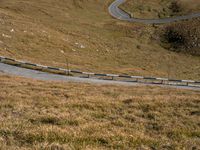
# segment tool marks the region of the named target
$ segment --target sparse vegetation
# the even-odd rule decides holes
[[[195,150],[200,149],[200,95],[199,91],[171,89],[156,87],[131,87],[66,83],[46,82],[19,78],[0,74],[0,150],[21,150],[40,149],[44,150],[105,149],[135,149],[140,150],[175,149],[190,149]],[[112,0],[105,1],[100,0],[0,0],[0,55],[8,56],[37,63],[62,67],[67,67],[68,62],[70,68],[87,71],[155,76],[169,77],[168,69],[170,64],[170,78],[200,79],[200,57],[199,44],[200,40],[199,20],[188,21],[166,25],[158,27],[156,25],[150,26],[127,23],[112,19],[106,11],[108,6]],[[195,6],[188,7],[187,3],[154,0],[150,1],[142,1],[144,5],[137,6],[135,17],[141,15],[145,18],[156,16],[160,18],[200,10],[195,0]],[[167,49],[192,54],[188,55],[167,51]],[[123,8],[131,10],[132,4],[127,7],[131,0]],[[162,42],[161,46],[158,41]]]
[[[161,28],[161,33],[159,33],[161,37],[161,41],[163,46],[168,49],[173,51],[186,53],[191,54],[196,56],[200,56],[200,27],[199,29],[200,24],[200,20],[196,19],[196,20],[182,22],[176,23],[169,25],[165,25],[162,30]],[[160,31],[160,28],[159,29]]]
[[[163,18],[175,16],[179,15],[183,15],[194,12],[198,12],[199,10],[200,2],[195,0],[185,1],[187,0],[153,0],[149,1],[143,0],[127,0],[127,2],[122,5],[121,8],[130,13],[133,17],[138,18],[147,18],[145,19],[154,18]]]
[[[181,5],[178,1],[174,0],[176,1],[172,1],[170,4],[169,8],[171,11],[172,16],[174,15],[172,14],[177,14],[181,12],[182,11],[181,8],[182,10]]]
[[[191,79],[200,80],[200,72],[197,64],[200,64],[200,59],[196,57],[190,57],[167,51],[164,47],[160,46],[158,42],[152,41],[151,37],[154,33],[154,27],[145,25],[122,22],[112,18],[107,11],[109,4],[114,0],[96,0],[64,0],[60,1],[50,0],[0,0],[0,55],[12,57],[17,59],[30,61],[34,63],[68,68],[67,63],[71,69],[104,73],[111,73],[126,74],[148,76],[153,76],[168,77],[168,62],[172,62],[171,77],[179,79]],[[145,1],[146,5],[152,1]],[[175,57],[176,62],[173,61]]]
[[[200,95],[199,91],[180,90],[155,87],[134,87],[112,86],[66,83],[46,82],[30,80],[2,75],[0,75],[0,149],[4,150],[29,149],[50,149],[54,150],[87,149],[166,149],[199,149],[200,141],[200,126],[199,121],[200,99]]]

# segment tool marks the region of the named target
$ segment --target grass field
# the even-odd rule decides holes
[[[200,149],[200,91],[194,91],[162,88],[148,86],[130,87],[122,86],[100,85],[40,81],[10,76],[0,73],[0,150],[73,150],[84,149],[88,150],[113,149],[158,150],[178,150],[187,149],[196,150]],[[115,73],[164,77],[200,80],[200,57],[171,51],[160,43],[159,32],[169,25],[156,26],[128,23],[115,20],[108,14],[107,9],[112,0],[105,1],[101,0],[0,0],[0,55],[21,59],[52,66],[67,67],[68,61],[70,69],[77,69],[105,73]],[[198,19],[193,22],[182,22],[170,26],[183,27],[184,31],[191,24],[191,31],[183,35],[189,37],[190,33],[197,33],[190,40],[197,37],[199,32]],[[199,43],[197,39],[195,45]]]
[[[172,149],[199,149],[200,141],[200,93],[196,91],[170,89],[155,87],[142,87],[104,86],[97,85],[68,83],[45,82],[12,77],[0,74],[0,149],[4,150],[47,149],[51,150],[84,149],[142,149],[140,150],[161,149],[165,150]]]
[[[171,52],[161,46],[156,40],[152,40],[156,29],[152,26],[122,22],[112,18],[107,12],[107,8],[112,1],[94,0],[47,0],[0,0],[0,55],[7,56],[42,64],[63,67],[67,67],[67,61],[71,69],[79,69],[85,71],[89,71],[105,73],[116,73],[137,75],[166,77],[175,78],[200,80],[200,57]]]

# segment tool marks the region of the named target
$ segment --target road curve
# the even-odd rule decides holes
[[[134,22],[142,23],[147,24],[161,24],[174,22],[182,20],[192,19],[195,18],[200,17],[200,13],[193,13],[188,15],[172,17],[171,18],[155,19],[145,19],[137,18],[133,18],[126,12],[119,8],[119,6],[125,2],[127,1],[125,0],[115,0],[109,7],[108,9],[111,16],[113,16],[115,18],[123,21]]]
[[[41,71],[39,71],[28,69],[23,68],[15,66],[2,63],[0,63],[0,73],[13,75],[20,76],[33,79],[42,80],[54,81],[73,82],[83,83],[102,84],[116,85],[135,86],[142,86],[147,85],[164,87],[173,88],[183,89],[196,90],[200,91],[199,87],[186,86],[176,85],[166,85],[151,83],[141,83],[135,82],[106,80],[91,78],[72,77],[64,75],[60,75],[48,73]],[[109,10],[110,14],[114,17],[119,18],[117,19],[124,20],[133,22],[152,23],[165,23],[184,19],[188,19],[200,16],[200,14],[196,14],[185,16],[173,18],[163,19],[157,19],[159,20],[151,19],[153,20],[138,19],[130,18],[130,16],[125,12],[118,8],[120,7],[118,6],[125,2],[125,0],[116,0],[115,2],[110,5]]]

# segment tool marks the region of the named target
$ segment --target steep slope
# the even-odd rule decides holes
[[[170,78],[200,79],[200,72],[196,64],[200,64],[200,58],[196,57],[174,53],[167,51],[151,38],[154,34],[155,27],[138,24],[133,24],[119,21],[114,19],[108,14],[107,9],[112,0],[107,1],[97,0],[96,1],[92,0],[47,0],[37,0],[33,1],[29,0],[0,0],[0,34],[0,53],[1,55],[13,57],[19,59],[28,60],[37,63],[56,66],[67,67],[66,62],[68,62],[70,68],[88,71],[112,73],[119,73],[152,76],[159,76],[166,77],[169,73],[169,67],[170,65]]]

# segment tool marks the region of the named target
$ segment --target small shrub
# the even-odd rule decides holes
[[[170,26],[169,28],[168,26],[165,30],[167,31],[165,31],[163,36],[164,40],[168,43],[170,43],[173,48],[178,48],[180,46],[185,45],[187,40],[186,40],[185,36],[181,33],[177,31],[176,30],[175,28]]]
[[[172,24],[164,25],[164,26],[157,29],[156,30],[158,36],[159,37],[155,39],[160,39],[160,43],[163,47],[172,51],[185,53],[197,56],[200,56],[200,27],[199,29],[200,24],[200,20],[197,19],[195,20],[181,22],[177,22]]]
[[[42,117],[34,119],[29,119],[30,122],[34,124],[41,124],[54,125],[58,125],[56,126],[62,125],[77,126],[79,125],[79,122],[77,120],[69,119],[62,119],[54,117],[46,116],[48,117]]]
[[[58,122],[60,122],[58,118],[52,117],[44,117],[42,118],[41,118],[40,122],[43,124],[48,124],[57,125],[61,124]]]
[[[180,4],[176,1],[172,1],[170,7],[169,8],[172,12],[172,14],[176,14],[182,11]]]
[[[141,49],[141,46],[139,45],[135,46],[138,48],[136,49]]]

